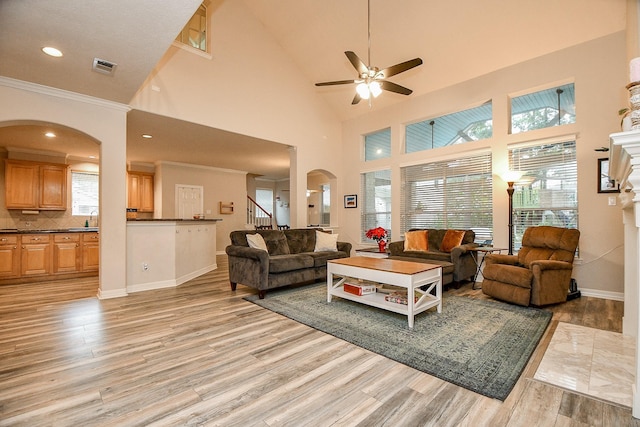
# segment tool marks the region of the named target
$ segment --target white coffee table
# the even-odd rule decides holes
[[[327,301],[332,302],[332,296],[335,296],[408,316],[408,328],[414,328],[414,316],[433,307],[437,307],[437,312],[442,313],[442,268],[438,265],[395,260],[366,257],[352,257],[335,260],[327,262]],[[343,286],[347,278],[365,279],[369,281],[397,286],[407,289],[408,305],[386,301],[384,294],[378,293],[359,296],[344,291]],[[341,277],[334,284],[334,275]],[[420,297],[416,300],[410,296],[416,295]],[[430,293],[435,289],[435,295]]]

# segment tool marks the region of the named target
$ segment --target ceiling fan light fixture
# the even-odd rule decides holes
[[[365,99],[369,99],[370,95],[370,91],[369,87],[365,82],[358,84],[356,88],[356,91],[361,98],[367,100]]]
[[[369,84],[369,89],[371,93],[374,97],[378,97],[382,92],[382,90],[380,82],[376,81],[374,81]]]

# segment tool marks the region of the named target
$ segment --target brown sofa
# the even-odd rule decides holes
[[[472,280],[475,274],[477,267],[472,252],[468,250],[478,245],[474,243],[475,238],[475,234],[473,230],[460,230],[465,232],[461,244],[455,247],[449,252],[444,252],[440,250],[442,243],[447,231],[446,229],[412,229],[408,231],[427,230],[428,236],[428,247],[426,251],[404,251],[404,241],[391,242],[389,245],[390,259],[437,264],[442,266],[442,272],[443,286],[453,283],[458,283],[467,280]]]
[[[225,248],[229,262],[229,277],[232,291],[238,283],[257,289],[260,298],[264,298],[267,290],[288,285],[313,281],[321,279],[326,280],[326,266],[328,260],[349,257],[351,252],[352,244],[345,242],[337,242],[337,251],[315,251],[316,243],[316,229],[290,229],[286,230],[245,230],[231,231],[230,236],[231,244]],[[261,234],[269,251],[248,247],[247,234]]]
[[[580,235],[579,230],[547,226],[528,227],[524,232],[521,248],[516,255],[490,254],[485,259],[482,287],[483,293],[498,299],[525,306],[531,305],[540,306],[562,302],[567,300],[571,279],[574,258]]]

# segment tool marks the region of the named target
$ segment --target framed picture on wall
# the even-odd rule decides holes
[[[344,208],[357,208],[357,195],[345,195],[344,198]]]
[[[616,193],[620,192],[619,185],[616,181],[609,176],[609,158],[599,158],[598,161],[598,193]]]

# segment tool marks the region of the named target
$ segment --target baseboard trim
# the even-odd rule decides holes
[[[592,297],[605,299],[609,300],[620,301],[624,301],[624,293],[619,292],[615,292],[605,291],[593,289],[583,288],[578,288],[582,296]]]

